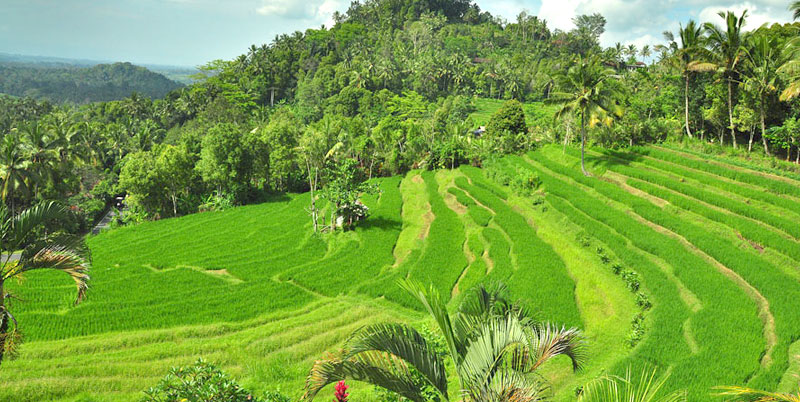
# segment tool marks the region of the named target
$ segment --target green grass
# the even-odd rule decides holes
[[[575,150],[548,147],[521,157],[505,157],[495,167],[508,172],[531,169],[542,179],[542,188],[530,196],[521,196],[486,177],[481,169],[466,166],[453,171],[421,172],[377,180],[382,193],[364,198],[372,215],[353,231],[313,236],[306,208],[310,200],[306,194],[287,195],[265,203],[111,230],[89,239],[94,260],[89,300],[74,308],[74,284],[58,273],[33,273],[9,287],[20,298],[11,302],[26,338],[17,360],[5,361],[0,369],[0,401],[136,401],[173,366],[189,364],[201,357],[218,364],[251,390],[279,390],[297,399],[301,395],[305,376],[314,360],[338,348],[353,330],[381,320],[431,326],[418,305],[396,285],[399,279],[412,278],[434,286],[453,308],[465,290],[480,283],[502,281],[541,318],[585,330],[589,359],[583,372],[573,373],[563,358],[545,366],[541,372],[552,383],[555,401],[573,401],[575,389],[602,373],[622,374],[629,365],[654,364],[672,372],[670,389],[688,388],[691,400],[707,400],[713,385],[746,385],[787,391],[800,368],[800,318],[798,312],[800,244],[794,216],[800,216],[796,189],[790,179],[722,161],[704,162],[699,155],[648,146],[625,153],[592,150],[586,160],[600,178],[581,175]],[[636,273],[652,306],[645,314],[645,336],[633,347],[629,345],[633,317],[642,310],[621,276],[614,273],[613,265]],[[353,382],[353,400],[370,401],[376,399],[370,386]],[[479,109],[488,117],[500,101],[478,100]],[[766,310],[748,288],[767,299]],[[766,253],[757,252],[748,241],[766,247]],[[765,335],[764,328],[774,328],[774,339]]]

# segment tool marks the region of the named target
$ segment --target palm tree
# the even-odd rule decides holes
[[[777,90],[778,80],[779,79],[778,70],[782,63],[782,53],[778,46],[777,38],[771,38],[766,35],[757,35],[751,40],[747,50],[748,73],[745,79],[745,88],[755,94],[759,104],[761,131],[762,140],[765,151],[769,156],[769,151],[766,138],[765,120],[766,106],[766,99],[769,94]]]
[[[724,391],[717,395],[724,396],[731,396],[737,398],[733,400],[742,401],[771,402],[800,402],[800,386],[795,394],[770,392],[741,387],[730,386],[732,387],[717,387],[716,389]]]
[[[652,51],[651,50],[650,45],[644,45],[640,50],[639,54],[643,59],[647,59],[648,58],[652,55]]]
[[[790,4],[789,9],[789,10],[793,12],[793,19],[795,20],[800,19],[800,1],[795,1]]]
[[[14,197],[29,194],[28,183],[30,176],[30,161],[24,156],[21,140],[17,134],[13,132],[5,135],[0,143],[0,196],[4,204],[9,203],[13,212],[14,206]]]
[[[704,55],[702,27],[693,20],[689,20],[685,27],[681,25],[679,29],[680,44],[676,43],[674,39],[674,34],[665,32],[665,36],[670,40],[670,46],[674,51],[674,56],[671,60],[675,61],[683,76],[685,85],[684,90],[684,104],[685,126],[688,137],[693,138],[690,127],[689,108],[689,97],[691,76],[693,72],[704,71],[712,71],[715,67],[713,64],[702,61]]]
[[[729,11],[726,13],[720,12],[718,15],[725,20],[726,24],[724,29],[717,26],[711,23],[704,24],[704,28],[708,35],[708,42],[718,58],[717,63],[719,68],[727,81],[728,93],[729,126],[734,148],[737,147],[733,117],[733,86],[738,69],[744,53],[744,43],[747,35],[743,32],[743,28],[747,15],[746,9],[739,18],[733,12]]]
[[[609,122],[611,115],[621,116],[621,108],[614,103],[617,93],[613,87],[607,84],[608,80],[613,77],[614,71],[604,67],[598,56],[579,57],[561,78],[561,86],[563,90],[568,92],[556,92],[547,102],[562,105],[561,109],[556,113],[555,118],[561,118],[570,113],[579,113],[581,120],[581,168],[584,176],[591,176],[586,169],[584,160],[586,139],[586,127],[590,122],[603,121]]]
[[[51,269],[66,273],[75,281],[78,291],[76,304],[84,299],[89,278],[87,274],[90,264],[87,250],[83,246],[82,242],[69,236],[41,237],[30,240],[38,228],[47,222],[65,217],[67,210],[53,202],[46,202],[27,209],[16,215],[12,214],[5,205],[0,203],[0,252],[5,253],[0,255],[0,363],[7,351],[12,351],[11,345],[15,341],[18,327],[16,320],[9,310],[7,302],[11,295],[4,290],[4,285],[7,280],[20,277],[27,272],[36,270]],[[17,250],[23,250],[17,257],[12,257],[12,253]]]
[[[658,377],[655,369],[643,369],[641,377],[633,379],[630,367],[626,372],[625,377],[620,377],[607,375],[599,378],[586,385],[582,391],[578,402],[684,402],[688,399],[685,391],[677,391],[665,394],[661,392],[670,375]]]
[[[543,379],[532,374],[545,362],[556,356],[567,355],[572,361],[573,369],[578,370],[583,362],[583,342],[579,330],[560,328],[532,320],[525,310],[507,300],[503,286],[489,290],[482,286],[467,294],[455,313],[449,314],[444,303],[432,286],[428,291],[414,282],[406,281],[400,284],[422,304],[435,321],[444,338],[448,355],[456,369],[460,388],[457,397],[469,402],[488,401],[539,401],[546,385]],[[404,324],[378,324],[363,328],[352,336],[341,353],[315,363],[307,380],[304,400],[311,401],[324,386],[347,378],[369,382],[394,392],[412,401],[426,401],[422,388],[433,388],[444,400],[449,401],[448,380],[444,359],[424,337],[412,327]],[[413,367],[418,375],[413,375],[408,366]]]

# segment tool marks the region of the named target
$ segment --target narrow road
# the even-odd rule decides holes
[[[97,224],[92,230],[91,233],[93,235],[97,235],[102,231],[108,228],[115,217],[116,218],[121,212],[116,208],[112,207],[106,214]]]

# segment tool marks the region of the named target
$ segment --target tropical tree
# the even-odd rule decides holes
[[[800,19],[800,1],[795,1],[790,4],[789,9],[789,10],[793,12],[793,19],[795,20]]]
[[[38,229],[47,222],[64,218],[68,211],[54,202],[45,202],[25,210],[15,216],[4,204],[0,203],[0,267],[0,363],[4,356],[13,351],[13,346],[18,338],[18,326],[16,320],[9,310],[8,301],[12,297],[4,288],[5,282],[13,278],[20,278],[27,272],[38,270],[49,269],[63,272],[68,275],[75,281],[78,291],[76,304],[85,298],[89,277],[87,273],[90,266],[90,259],[82,241],[68,236],[38,236]],[[12,255],[16,250],[22,250],[20,254]]]
[[[800,96],[800,38],[795,37],[787,42],[784,49],[784,56],[785,60],[783,64],[778,68],[778,72],[782,79],[786,82],[786,86],[780,97],[780,101],[789,101]]]
[[[778,38],[772,37],[766,34],[751,37],[746,53],[747,57],[748,71],[744,81],[746,89],[755,95],[758,103],[762,140],[765,151],[769,156],[769,149],[767,144],[765,119],[767,96],[777,90],[779,78],[778,70],[782,63],[782,53],[778,43]]]
[[[674,36],[670,33],[665,33],[665,36],[671,41],[670,46],[674,52],[672,60],[672,64],[676,64],[684,79],[684,109],[685,127],[687,135],[692,139],[693,135],[690,127],[689,98],[691,77],[693,72],[702,71],[709,71],[713,70],[715,66],[711,63],[702,61],[706,53],[703,47],[704,39],[702,32],[702,27],[693,20],[689,20],[685,27],[682,24],[679,29],[680,44],[674,41]]]
[[[669,377],[668,373],[658,378],[656,369],[644,369],[638,378],[633,378],[631,369],[629,367],[624,377],[607,375],[592,381],[584,387],[579,398],[579,402],[683,402],[687,401],[686,391],[676,391],[669,394],[662,391]]]
[[[0,142],[0,195],[4,203],[10,204],[11,210],[14,211],[14,197],[20,194],[29,194],[29,188],[27,184],[30,175],[30,162],[24,155],[21,141],[18,135],[13,132],[4,136]]]
[[[704,24],[704,28],[708,36],[707,40],[717,59],[716,62],[727,83],[728,95],[729,128],[734,148],[737,147],[733,114],[733,87],[745,50],[744,44],[747,36],[743,29],[747,14],[747,9],[738,18],[735,13],[729,11],[725,13],[721,12],[717,14],[725,20],[725,27],[721,28],[711,23]]]
[[[540,401],[547,383],[540,377],[533,375],[542,364],[558,355],[566,355],[571,359],[574,371],[580,369],[583,362],[583,342],[580,332],[574,328],[566,329],[533,320],[527,312],[517,304],[508,301],[502,286],[490,289],[481,286],[470,292],[463,300],[455,313],[450,314],[435,288],[426,289],[410,280],[400,283],[422,305],[435,321],[444,338],[448,355],[455,367],[460,389],[456,397],[472,402],[483,401]],[[307,380],[304,400],[311,401],[325,385],[348,379],[368,382],[394,392],[412,401],[426,401],[422,388],[433,388],[440,397],[450,401],[445,361],[431,343],[412,327],[404,324],[374,324],[354,333],[341,352],[315,363]],[[420,377],[425,386],[421,388],[415,380]]]
[[[586,140],[586,126],[599,122],[609,123],[612,115],[621,116],[621,109],[615,102],[617,92],[612,85],[608,85],[607,81],[613,78],[614,71],[605,67],[599,57],[595,55],[584,57],[579,55],[577,59],[561,78],[561,85],[562,91],[554,93],[548,102],[561,105],[560,109],[555,116],[558,120],[571,113],[579,113],[581,123],[581,170],[586,177],[590,175],[586,169],[584,160]]]

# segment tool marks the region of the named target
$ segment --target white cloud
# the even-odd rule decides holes
[[[752,30],[757,28],[766,23],[783,23],[790,22],[790,14],[786,9],[786,3],[781,2],[776,5],[776,1],[766,1],[757,2],[762,4],[756,4],[752,2],[744,2],[731,5],[719,5],[706,7],[699,12],[698,19],[702,22],[710,22],[721,25],[725,22],[717,13],[728,11],[732,11],[737,15],[741,15],[744,10],[748,10],[745,26],[745,30]]]
[[[568,30],[573,28],[574,26],[572,19],[577,13],[578,8],[581,4],[586,2],[586,0],[543,0],[539,11],[538,16],[548,21],[548,26],[552,29],[557,28],[563,30]]]
[[[332,27],[333,23],[332,17],[335,11],[345,12],[348,2],[345,0],[308,0],[304,1],[288,0],[262,0],[262,6],[257,8],[256,12],[261,15],[272,17],[281,17],[291,19],[305,20],[317,24],[324,24]]]

